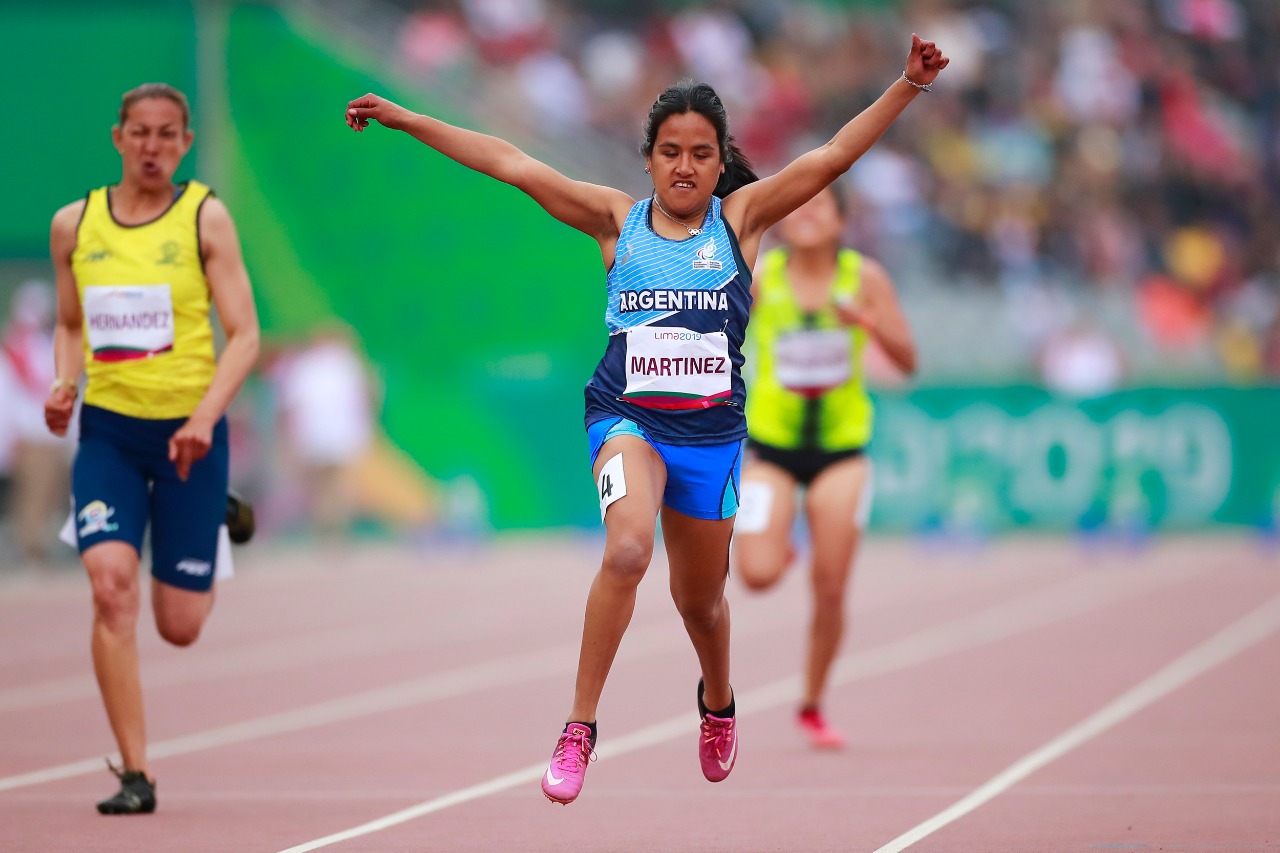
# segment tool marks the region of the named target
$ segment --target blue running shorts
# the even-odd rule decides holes
[[[72,470],[73,509],[79,552],[105,541],[125,541],[141,554],[144,534],[150,522],[152,576],[168,585],[195,591],[208,591],[213,583],[219,529],[225,516],[229,473],[229,451],[225,416],[215,427],[210,452],[191,466],[188,481],[181,481],[168,455],[168,441],[187,419],[138,419],[87,404],[81,408],[79,445]]]
[[[590,449],[590,462],[593,467],[604,443],[617,435],[633,435],[647,442],[661,457],[667,469],[667,480],[663,500],[664,505],[695,518],[717,520],[733,517],[738,511],[744,439],[721,444],[701,445],[675,445],[655,441],[635,422],[615,416],[594,422],[587,427]]]

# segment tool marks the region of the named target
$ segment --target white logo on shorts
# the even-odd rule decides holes
[[[79,530],[79,537],[84,538],[99,532],[115,532],[119,525],[110,521],[115,512],[114,507],[110,507],[101,500],[94,500],[83,507],[77,515],[77,519],[83,524]]]
[[[177,571],[183,572],[195,576],[206,576],[211,572],[212,568],[211,564],[207,561],[192,559],[183,559],[178,562],[175,567]]]

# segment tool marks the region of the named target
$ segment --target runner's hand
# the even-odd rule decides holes
[[[906,77],[911,81],[920,85],[927,85],[933,82],[941,70],[948,66],[950,61],[932,41],[923,41],[913,32],[912,37],[912,43],[905,70]]]
[[[169,459],[175,464],[179,478],[183,481],[187,480],[193,463],[204,457],[209,452],[212,442],[213,425],[204,423],[193,418],[188,420],[169,440]]]
[[[858,326],[874,335],[877,324],[877,316],[872,306],[868,305],[864,299],[845,296],[834,301],[837,318],[846,326]]]
[[[374,120],[391,129],[399,129],[405,120],[412,113],[392,102],[374,94],[368,94],[349,102],[345,117],[348,125],[358,133],[367,128],[370,120]]]
[[[74,386],[61,385],[52,391],[46,401],[44,408],[45,422],[50,431],[57,436],[65,436],[73,413],[77,393]]]

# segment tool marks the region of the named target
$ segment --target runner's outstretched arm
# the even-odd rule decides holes
[[[464,166],[513,186],[527,194],[554,218],[604,243],[616,237],[633,200],[620,190],[571,179],[501,138],[458,127],[426,115],[415,113],[376,94],[369,94],[349,102],[345,121],[356,132],[364,131],[372,120],[389,128],[402,131]]]

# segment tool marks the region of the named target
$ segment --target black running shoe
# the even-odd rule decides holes
[[[148,780],[143,772],[116,768],[108,762],[108,766],[121,782],[120,792],[111,797],[97,803],[97,810],[103,815],[128,814],[144,814],[154,812],[156,807],[155,782]]]
[[[236,544],[243,544],[248,542],[255,533],[255,520],[253,508],[249,502],[233,492],[228,492],[225,521],[231,541]]]

